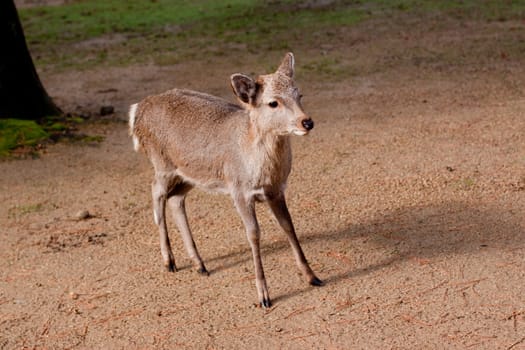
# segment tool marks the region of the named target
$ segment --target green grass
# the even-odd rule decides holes
[[[61,116],[52,116],[44,118],[38,122],[32,121],[13,119],[0,119],[0,159],[23,158],[27,156],[38,157],[37,149],[50,142],[71,142],[83,144],[97,144],[103,141],[105,137],[98,135],[89,135],[78,133],[77,126],[85,122],[82,118],[75,116],[63,115]]]
[[[198,19],[204,21],[223,18],[229,13],[238,13],[241,9],[252,5],[255,1],[231,0],[227,2],[217,1],[177,1],[161,0],[157,1],[137,0],[120,0],[114,1],[96,0],[80,1],[61,6],[38,7],[20,10],[21,19],[27,31],[31,33],[30,42],[39,42],[44,41],[48,43],[78,41],[111,33],[126,32],[144,33],[170,25],[181,25],[190,23]]]
[[[24,146],[33,146],[47,139],[49,135],[42,126],[33,121],[20,120],[14,119],[0,119],[0,156],[4,157],[9,155],[13,149]]]
[[[93,0],[75,2],[61,6],[51,6],[23,9],[19,11],[29,45],[38,63],[72,65],[95,65],[103,63],[125,64],[139,60],[145,55],[156,58],[164,53],[175,53],[179,56],[220,52],[233,43],[245,45],[247,51],[289,49],[293,41],[311,42],[315,31],[332,26],[350,25],[366,19],[367,13],[360,7],[348,6],[341,2],[313,8],[301,6],[299,1],[229,0],[225,1],[204,0],[180,1],[158,0],[154,1],[138,0]],[[95,38],[108,37],[117,34],[125,37],[112,44],[111,56],[102,48],[78,47],[73,44]],[[169,59],[165,62],[169,64],[174,62]]]
[[[11,218],[15,218],[15,219],[25,215],[33,213],[40,212],[44,210],[44,206],[43,203],[37,203],[35,204],[19,205],[9,208],[8,213],[8,217]]]
[[[290,50],[298,47],[316,47],[328,41],[337,44],[337,37],[330,38],[330,33],[372,18],[389,20],[398,13],[435,14],[464,18],[488,20],[521,19],[525,17],[525,0],[345,0],[323,1],[265,0],[112,0],[76,0],[60,6],[48,6],[20,9],[19,12],[29,45],[37,64],[63,68],[73,67],[77,69],[102,64],[125,65],[137,62],[152,61],[159,64],[172,64],[194,57],[221,55],[233,48],[242,52],[259,53]],[[88,41],[97,38],[105,43],[99,44]]]
[[[339,80],[347,78],[355,73],[351,67],[344,65],[338,58],[322,56],[320,57],[316,57],[313,59],[306,59],[306,60],[300,69],[305,71],[309,73],[315,73],[318,77],[322,78],[326,78],[332,80]]]
[[[436,0],[378,0],[373,2],[381,4],[385,8],[395,9],[403,11],[436,12],[440,12],[462,17],[471,18],[475,18],[487,20],[497,20],[523,18],[525,11],[525,0],[446,0],[442,1]]]

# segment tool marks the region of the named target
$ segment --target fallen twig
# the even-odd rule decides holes
[[[48,318],[46,322],[44,323],[42,331],[40,335],[43,336],[47,335],[49,332],[50,324],[51,322],[51,318]]]
[[[448,283],[448,280],[444,280],[435,286],[427,289],[419,293],[418,296],[419,297],[423,295],[433,291],[441,287],[447,283]]]
[[[515,311],[510,315],[506,317],[505,316],[505,320],[509,320],[513,318],[515,318],[520,315],[525,314],[525,310],[520,310],[522,311]]]
[[[478,346],[484,343],[482,342],[477,342],[475,343],[470,344],[468,345],[464,345],[468,348],[471,348],[475,346]]]
[[[432,327],[433,325],[429,323],[423,321],[410,315],[406,314],[399,315],[399,317],[400,317],[407,322],[411,322],[415,323],[428,327]]]
[[[516,311],[515,311],[509,316],[504,319],[507,320],[513,320],[513,327],[516,332],[517,330],[517,316],[518,316],[525,313],[525,310],[523,310],[518,312]]]
[[[348,265],[352,265],[352,263],[351,259],[342,254],[335,252],[328,252],[326,255],[330,257],[336,258],[338,260]]]
[[[318,335],[318,333],[310,333],[305,335],[299,336],[297,336],[289,339],[293,340],[296,340],[301,339],[301,340],[305,338]]]
[[[458,287],[463,286],[468,286],[477,284],[482,281],[487,280],[486,276],[485,278],[478,279],[469,281],[455,283],[454,286]]]
[[[448,295],[448,290],[450,289],[446,288],[444,293],[443,296],[443,302],[447,299]]]
[[[343,310],[343,309],[351,307],[364,301],[365,299],[366,301],[366,297],[363,297],[357,300],[353,300],[350,298],[346,301],[337,303],[336,310],[339,311]]]
[[[97,324],[101,324],[112,320],[116,320],[124,318],[130,316],[134,316],[139,314],[143,312],[144,310],[143,308],[139,308],[137,309],[131,310],[115,315],[110,316],[97,320],[96,320],[92,323]]]
[[[114,278],[112,277],[119,275],[117,274],[113,274],[103,277],[100,278],[94,281],[95,282],[99,282],[109,279]]]
[[[261,327],[261,324],[259,323],[253,323],[255,324],[251,324],[242,326],[238,326],[231,328],[224,329],[224,332],[226,332],[242,330],[258,327]]]
[[[294,316],[296,316],[305,312],[315,309],[315,306],[311,306],[313,307],[308,307],[303,309],[299,309],[292,312],[286,316],[285,315],[284,319],[288,319]]]
[[[513,348],[517,345],[518,345],[523,342],[525,341],[525,337],[522,338],[516,342],[510,345],[507,349],[508,350],[512,349]]]
[[[104,293],[103,293],[91,296],[92,297],[87,298],[87,301],[92,301],[96,299],[107,297],[114,293],[110,292],[106,292]]]
[[[346,319],[333,322],[332,324],[349,324],[357,322],[363,322],[368,320],[368,317],[364,317],[362,318],[350,319]]]

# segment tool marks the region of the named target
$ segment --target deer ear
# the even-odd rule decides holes
[[[244,103],[250,104],[254,104],[256,99],[257,89],[257,85],[255,81],[251,78],[245,75],[241,74],[233,74],[231,77],[231,84],[234,94]]]
[[[291,78],[293,78],[294,74],[294,64],[295,62],[293,53],[289,52],[285,56],[278,69],[277,68],[277,72],[281,73]]]

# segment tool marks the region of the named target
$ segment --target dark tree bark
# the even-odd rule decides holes
[[[38,76],[28,49],[23,31],[14,2],[14,0],[0,0],[0,114],[0,118],[11,118],[37,120],[46,116],[62,114],[61,110],[56,106],[45,90]]]

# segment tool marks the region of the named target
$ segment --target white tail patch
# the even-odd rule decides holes
[[[129,113],[129,133],[132,137],[135,152],[139,150],[140,145],[139,141],[137,137],[134,133],[134,128],[136,117],[136,113],[138,105],[139,104],[134,104],[130,106]]]

